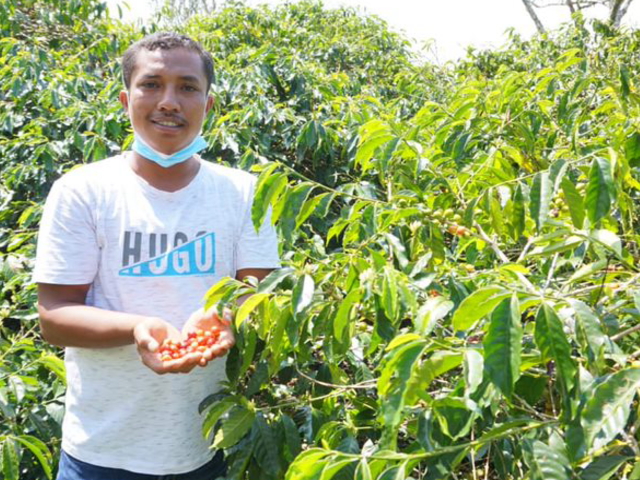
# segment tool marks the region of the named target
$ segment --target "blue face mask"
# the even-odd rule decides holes
[[[152,148],[143,141],[141,137],[134,132],[134,142],[132,146],[133,151],[146,158],[155,162],[165,168],[168,168],[185,161],[191,157],[196,153],[207,147],[208,145],[204,138],[200,134],[186,147],[179,151],[169,155],[161,153]]]

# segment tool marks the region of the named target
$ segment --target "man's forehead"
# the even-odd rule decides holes
[[[200,56],[195,52],[182,48],[166,50],[159,49],[153,50],[141,50],[136,56],[133,74],[137,76],[152,77],[161,77],[167,75],[174,75],[189,80],[201,81],[206,82],[206,78],[204,70],[204,64]]]

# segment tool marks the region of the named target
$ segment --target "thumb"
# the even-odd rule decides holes
[[[223,316],[221,320],[221,321],[225,326],[229,326],[232,323],[233,319],[233,314],[232,310],[226,307],[223,310]]]
[[[136,342],[139,347],[154,352],[159,348],[159,344],[146,328],[140,328],[136,330]]]

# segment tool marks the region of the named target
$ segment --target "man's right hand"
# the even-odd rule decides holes
[[[174,327],[165,321],[159,318],[149,318],[137,324],[134,329],[134,340],[142,362],[149,368],[158,374],[173,373],[187,373],[200,364],[201,356],[199,353],[195,353],[187,354],[180,358],[168,361],[162,361],[158,352],[161,344],[168,339],[179,341],[181,340],[181,333]]]

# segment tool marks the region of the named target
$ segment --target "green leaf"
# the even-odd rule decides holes
[[[499,423],[494,424],[481,436],[479,440],[483,443],[487,443],[491,440],[505,436],[505,433],[532,424],[531,418],[526,417],[524,418],[520,418],[503,423],[497,424]]]
[[[284,280],[296,272],[294,269],[290,267],[283,268],[277,269],[272,272],[266,277],[260,281],[257,290],[258,293],[270,293],[274,291]]]
[[[380,120],[376,119],[368,122],[360,128],[360,141],[355,158],[355,164],[361,166],[363,172],[366,172],[371,166],[370,161],[377,149],[394,138],[390,127]]]
[[[282,234],[287,241],[292,241],[292,233],[296,227],[296,219],[302,208],[315,186],[307,181],[295,186],[289,194],[285,201],[282,196],[278,199],[278,203],[283,202],[287,203],[282,207],[282,211],[279,224]]]
[[[258,414],[253,424],[252,431],[254,442],[254,455],[260,466],[266,473],[272,476],[277,476],[280,470],[279,451],[277,437],[271,426],[266,421],[263,415]]]
[[[317,208],[323,201],[330,202],[335,194],[328,192],[327,193],[323,193],[310,198],[306,199],[296,218],[296,229],[300,228],[301,225],[314,213]]]
[[[214,438],[213,448],[228,448],[236,444],[251,428],[255,418],[255,411],[243,405],[235,405],[229,413],[228,419],[224,420],[222,425],[218,430]]]
[[[443,434],[455,440],[468,434],[476,415],[470,409],[468,403],[472,403],[463,399],[452,397],[446,397],[434,401],[432,406],[435,417],[439,424]]]
[[[473,394],[481,384],[483,379],[484,359],[480,352],[475,349],[469,348],[465,350],[464,357],[464,376],[466,388],[465,389],[465,396],[469,396]]]
[[[487,334],[483,342],[485,363],[485,370],[489,378],[508,399],[512,397],[514,386],[520,374],[522,339],[523,334],[520,319],[518,297],[514,294],[509,298],[503,300],[493,311]]]
[[[230,458],[226,458],[228,466],[228,470],[225,479],[228,480],[241,480],[245,478],[245,472],[253,456],[254,450],[254,443],[248,438],[244,438],[237,446],[236,453]]]
[[[565,176],[561,182],[561,187],[564,193],[564,198],[567,203],[572,221],[574,226],[579,229],[583,227],[585,215],[585,207],[583,198],[569,177]]]
[[[396,272],[394,268],[388,265],[384,269],[382,284],[382,296],[381,294],[382,304],[386,315],[390,320],[394,321],[397,319],[398,311],[398,281]]]
[[[608,250],[613,253],[620,259],[622,259],[622,242],[620,238],[613,232],[609,230],[605,229],[601,229],[592,231],[589,235],[590,239],[598,243],[603,246]]]
[[[494,287],[486,287],[476,290],[463,300],[453,314],[452,323],[455,330],[460,331],[464,331],[473,327],[475,323],[485,316],[490,314],[499,303],[511,295],[501,287]]]
[[[552,188],[552,195],[557,191],[562,180],[562,179],[566,178],[566,173],[568,166],[567,162],[563,159],[559,159],[552,164],[549,169],[549,178],[551,182]]]
[[[524,446],[527,453],[527,463],[529,467],[529,478],[532,480],[571,480],[571,476],[567,469],[569,462],[565,453],[538,440],[533,440],[525,439]]]
[[[48,354],[43,354],[37,361],[46,367],[46,368],[52,372],[66,384],[66,372],[64,362],[62,359],[54,355]]]
[[[443,374],[461,365],[463,360],[463,356],[460,352],[447,350],[438,350],[431,355],[426,361],[424,361],[417,373],[420,383],[420,388],[426,390],[434,379]]]
[[[356,469],[354,480],[371,480],[373,479],[372,475],[371,470],[367,462],[367,459],[363,457],[360,460]]]
[[[294,421],[290,417],[285,414],[281,414],[281,420],[284,428],[285,440],[285,445],[288,450],[288,452],[292,459],[296,457],[300,452],[302,448],[301,440],[299,432],[297,427]]]
[[[607,266],[608,262],[606,259],[602,259],[590,264],[584,265],[577,270],[567,281],[568,283],[572,283],[585,279],[583,278],[591,277],[595,274],[603,269]]]
[[[227,397],[212,404],[207,410],[205,418],[202,427],[203,437],[208,438],[221,416],[228,412],[233,406],[237,404],[237,400],[233,397]]]
[[[599,457],[589,464],[579,475],[580,480],[607,480],[618,471],[621,465],[633,458],[619,455],[612,455],[614,456]]]
[[[19,459],[16,445],[14,441],[11,437],[7,437],[2,444],[2,452],[3,472],[5,480],[19,480]]]
[[[512,219],[512,224],[514,232],[514,239],[518,240],[524,233],[526,217],[525,212],[525,199],[521,183],[517,187],[513,198]]]
[[[325,466],[320,477],[320,480],[330,480],[336,476],[339,472],[347,467],[357,461],[357,459],[347,458],[333,457]]]
[[[620,79],[621,85],[620,92],[623,99],[627,98],[631,92],[631,86],[630,73],[628,68],[624,65],[620,65]]]
[[[588,217],[592,225],[594,225],[609,213],[614,200],[614,189],[612,169],[610,162],[606,159],[601,157],[596,157],[593,161],[590,169],[585,202]]]
[[[283,190],[287,187],[288,181],[286,174],[278,172],[268,176],[264,182],[259,184],[256,190],[252,206],[251,216],[254,227],[257,231],[262,225],[272,202],[276,200]],[[264,177],[262,174],[260,180]]]
[[[411,388],[416,388],[415,384],[411,386],[409,381],[415,368],[419,365],[419,359],[425,347],[425,341],[416,341],[408,344],[404,344],[389,354],[378,379],[378,391],[381,410],[385,425],[393,429],[399,424],[407,395],[413,393]]]
[[[588,399],[582,412],[581,421],[584,430],[586,447],[591,451],[601,448],[608,444],[625,426],[630,413],[631,403],[640,385],[640,368],[627,368],[619,371],[611,375],[596,387]]]
[[[14,439],[21,443],[37,458],[47,478],[52,479],[52,467],[53,457],[46,444],[38,438],[28,435],[20,435]]]
[[[283,353],[284,337],[284,333],[292,317],[292,315],[289,309],[286,309],[275,317],[275,325],[271,326],[267,347],[271,353],[271,357],[269,360],[269,370],[272,374],[279,368],[282,357],[286,350]]]
[[[454,308],[454,303],[443,296],[437,296],[435,297],[430,297],[419,310],[414,322],[417,332],[424,336],[429,335],[436,325],[436,323],[447,315]]]
[[[576,315],[576,321],[578,336],[578,340],[582,342],[587,348],[587,356],[592,362],[599,358],[605,346],[610,339],[605,335],[600,322],[598,318],[588,306],[583,302],[573,299],[569,299],[568,302],[574,310]]]
[[[625,155],[630,166],[632,167],[636,167],[640,166],[640,132],[637,131],[630,134],[627,138],[625,145]]]
[[[298,320],[298,316],[305,311],[305,310],[312,302],[315,289],[314,279],[310,275],[306,274],[300,277],[293,289],[292,296],[292,306],[294,319]]]
[[[336,340],[341,343],[345,340],[348,329],[350,316],[353,305],[360,300],[361,294],[358,290],[352,290],[341,302],[333,322],[333,332]]]
[[[530,212],[531,216],[535,222],[538,231],[540,231],[546,222],[548,216],[550,204],[553,192],[553,187],[548,172],[539,172],[534,178],[530,195],[531,199]]]
[[[331,455],[331,452],[320,448],[312,448],[299,455],[289,467],[284,480],[318,480],[327,462]]]
[[[574,250],[579,246],[584,243],[585,239],[581,236],[576,235],[572,235],[565,238],[557,238],[551,239],[548,245],[535,247],[527,256],[547,256],[554,253],[561,253],[567,251]]]
[[[13,392],[17,402],[19,403],[23,400],[26,393],[26,386],[24,381],[22,377],[15,375],[10,375],[8,381],[9,379],[9,384]]]
[[[535,334],[535,341],[539,348],[542,356],[545,361],[554,360],[558,373],[559,379],[564,387],[564,395],[566,396],[573,387],[577,367],[572,357],[571,346],[564,331],[562,322],[556,314],[552,307],[543,303],[539,309],[536,317]]]
[[[244,393],[245,397],[250,397],[260,391],[270,378],[269,369],[266,360],[261,360],[258,364],[255,370],[251,375],[250,379],[247,383],[246,389]]]
[[[230,289],[234,289],[243,286],[243,283],[233,278],[229,277],[224,277],[221,279],[209,289],[205,295],[205,310],[207,310],[213,306],[221,300],[227,293]]]
[[[238,328],[247,318],[264,300],[269,298],[270,294],[266,293],[257,293],[252,295],[244,301],[237,311],[235,318],[235,324]]]

